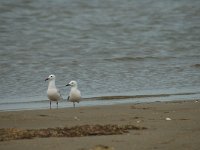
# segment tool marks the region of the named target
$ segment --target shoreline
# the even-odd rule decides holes
[[[6,149],[4,150],[14,149],[18,150],[23,149],[36,149],[40,150],[47,149],[63,149],[88,150],[99,146],[99,145],[117,150],[124,149],[144,150],[151,149],[173,149],[171,150],[180,149],[199,149],[200,127],[200,120],[199,116],[200,110],[200,101],[194,100],[186,101],[181,101],[155,102],[134,104],[118,104],[114,105],[85,107],[69,108],[54,109],[14,111],[6,112],[0,112],[0,122],[1,120],[0,129],[11,128],[29,130],[33,129],[38,130],[43,129],[54,128],[73,127],[78,126],[78,128],[87,125],[91,126],[94,125],[100,125],[104,126],[109,124],[118,126],[131,125],[148,128],[145,130],[131,130],[123,134],[109,135],[105,135],[74,137],[55,137],[41,138],[37,137],[30,139],[11,140],[0,142],[0,149]]]
[[[112,96],[106,95],[108,96],[102,96],[87,98],[83,98],[83,99],[80,103],[75,106],[80,107],[93,106],[91,107],[98,106],[103,106],[121,104],[135,104],[139,103],[158,102],[178,101],[186,100],[184,101],[196,100],[198,96],[199,97],[200,97],[200,93],[196,92],[190,93],[174,93],[168,94],[170,93],[154,94],[156,93],[152,94],[143,95],[145,94],[139,95],[118,95]],[[43,100],[39,101],[22,102],[4,103],[0,103],[0,112],[18,111],[31,110],[38,110],[49,109],[49,100]],[[66,108],[70,108],[72,107],[72,103],[65,101],[67,100],[61,100],[63,101],[59,101],[59,109]],[[56,108],[56,106],[53,101],[52,106],[52,108]]]

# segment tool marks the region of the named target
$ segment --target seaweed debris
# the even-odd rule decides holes
[[[143,127],[139,127],[132,125],[111,125],[113,124],[102,125],[96,124],[98,125],[83,125],[71,127],[69,127],[59,128],[61,127],[42,129],[28,129],[8,128],[4,128],[0,129],[0,141],[5,141],[23,139],[30,139],[38,137],[39,138],[58,137],[76,137],[91,136],[110,135],[114,135],[128,133],[130,129],[131,130],[143,130],[148,128]]]

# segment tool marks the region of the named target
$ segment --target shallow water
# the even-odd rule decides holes
[[[36,102],[42,102],[47,99],[46,95],[47,85],[44,80],[49,74],[55,74],[57,77],[56,83],[65,98],[70,89],[64,86],[71,80],[77,80],[81,91],[84,98],[108,96],[141,95],[175,93],[181,93],[179,98],[189,97],[188,99],[198,98],[200,88],[200,1],[196,0],[184,0],[180,1],[168,0],[148,0],[144,1],[136,0],[126,0],[122,1],[118,0],[105,1],[93,0],[59,0],[55,1],[51,0],[0,0],[0,72],[1,76],[0,81],[0,108],[6,108],[5,104],[10,104],[19,109],[28,104],[28,109]],[[16,104],[21,104],[19,108]],[[95,104],[101,104],[101,101]]]

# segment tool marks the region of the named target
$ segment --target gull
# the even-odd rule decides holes
[[[55,75],[51,74],[52,75],[48,75],[50,76],[44,80],[47,81],[48,79],[49,83],[47,93],[47,95],[50,101],[50,110],[51,108],[51,101],[56,101],[57,107],[58,110],[58,101],[62,99],[63,99],[60,93],[59,89],[56,88],[55,81],[56,78]]]
[[[70,92],[67,100],[70,100],[68,101],[73,102],[73,105],[75,109],[75,102],[79,103],[81,98],[81,94],[79,90],[78,89],[78,85],[76,81],[71,81],[65,86],[71,86],[71,91]]]

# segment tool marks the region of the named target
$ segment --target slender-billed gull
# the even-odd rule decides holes
[[[51,74],[53,75],[49,75],[49,77],[44,80],[47,81],[48,79],[49,83],[47,93],[47,95],[50,101],[50,110],[51,108],[51,101],[56,101],[57,107],[58,110],[58,101],[62,99],[62,97],[60,93],[59,89],[56,88],[55,81],[56,78],[55,75]]]
[[[75,102],[79,103],[81,98],[81,94],[79,90],[78,89],[78,85],[76,81],[69,81],[71,82],[66,85],[67,86],[71,86],[71,90],[69,94],[68,99],[70,102],[73,102],[73,105],[75,109]]]

